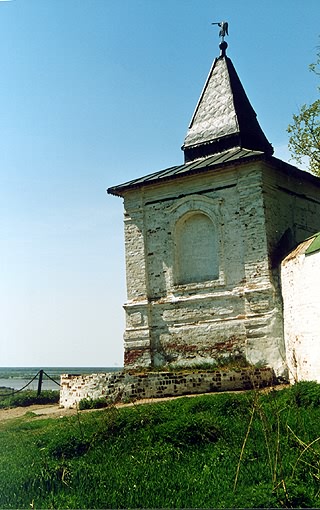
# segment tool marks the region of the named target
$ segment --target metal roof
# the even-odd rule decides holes
[[[226,166],[232,164],[237,164],[254,159],[259,159],[265,154],[261,151],[255,151],[239,148],[233,148],[221,153],[216,154],[181,165],[171,167],[127,182],[107,189],[107,193],[122,197],[124,191],[156,183],[160,183],[166,181],[178,178],[186,175],[190,175],[204,172],[210,169],[214,169],[217,167]]]
[[[311,243],[307,249],[306,248],[305,254],[307,255],[320,251],[320,231],[313,236],[312,235],[313,239]]]
[[[289,261],[294,259],[301,255],[310,255],[319,251],[320,251],[320,232],[318,232],[309,237],[296,246],[284,259],[282,263],[284,265]]]
[[[185,154],[185,161],[191,161],[200,157],[211,155],[227,149],[241,146],[253,150],[259,150],[271,155],[274,150],[265,136],[257,120],[256,114],[247,96],[231,60],[224,55],[215,59],[212,66],[189,126],[187,134],[182,148]]]

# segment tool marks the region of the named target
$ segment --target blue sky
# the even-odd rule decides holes
[[[0,0],[0,307],[0,366],[122,366],[124,321],[125,279],[121,199],[106,195],[105,188],[183,162],[181,147],[190,120],[213,59],[219,54],[218,30],[210,22],[225,20],[229,22],[228,51],[265,133],[280,158],[288,160],[286,127],[302,103],[316,100],[318,80],[307,68],[314,61],[319,40],[320,1],[316,0],[115,0]]]

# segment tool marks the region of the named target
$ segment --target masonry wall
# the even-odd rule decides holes
[[[175,373],[169,372],[152,372],[136,374],[124,372],[116,372],[85,375],[61,375],[60,407],[75,407],[83,399],[101,399],[105,398],[107,403],[127,402],[141,399],[156,398],[213,392],[218,391],[237,390],[255,388],[260,388],[273,385],[275,381],[273,371],[267,368],[250,370],[246,369],[232,370],[227,371]]]
[[[292,295],[302,296],[300,287],[295,285],[288,286],[287,273],[284,281],[280,274],[281,262],[286,255],[299,243],[311,235],[320,230],[320,179],[301,171],[282,162],[278,168],[268,164],[264,166],[263,175],[263,182],[266,226],[269,260],[270,274],[277,298],[279,302],[278,309],[282,309],[282,302],[287,311],[289,302],[291,307]],[[292,336],[299,335],[300,323],[304,324],[304,318],[301,312],[305,307],[297,307],[295,311],[295,320],[291,324],[293,329],[290,335],[291,340],[288,340],[288,335],[284,330],[284,349],[281,355],[287,360],[289,377],[292,382],[297,375],[293,367],[292,355],[295,349],[292,344]],[[310,349],[305,344],[305,355],[309,357]],[[288,328],[288,320],[284,317],[284,329]],[[306,362],[304,357],[304,362],[299,361],[300,370]],[[305,289],[304,294],[313,291]]]
[[[304,254],[311,241],[306,241],[283,261],[281,271],[284,302],[284,330],[290,381],[294,382],[304,380],[314,380],[320,383],[320,306],[318,281],[320,281],[320,252]]]
[[[282,170],[269,164],[264,166],[263,175],[264,200],[269,260],[270,268],[274,270],[275,284],[279,279],[279,270],[281,261],[295,247],[309,237],[320,230],[320,179],[284,163]]]
[[[279,375],[285,372],[281,298],[271,276],[268,255],[268,243],[265,225],[265,207],[263,193],[263,174],[260,162],[216,170],[125,193],[125,223],[128,300],[126,304],[125,367],[173,365],[191,365],[233,356],[242,356],[252,363],[270,365]],[[194,213],[206,215],[210,220],[217,236],[217,253],[218,269],[212,278],[194,282],[179,281],[179,266],[183,261],[177,245],[177,233],[180,222]]]

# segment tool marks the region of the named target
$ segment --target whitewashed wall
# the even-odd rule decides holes
[[[125,232],[128,298],[126,304],[125,367],[176,365],[191,365],[233,356],[244,356],[251,364],[271,366],[277,375],[287,375],[286,356],[283,329],[283,307],[280,280],[280,261],[292,246],[320,229],[320,181],[288,166],[281,168],[281,162],[253,161],[213,170],[125,192],[124,198],[125,214]],[[214,256],[201,258],[201,250],[188,249],[188,235],[193,232],[194,243],[202,243],[207,251],[213,245]],[[192,271],[193,255],[197,261],[203,260],[203,267],[197,270],[197,282],[189,281],[188,273]],[[212,236],[207,234],[208,224],[212,225]]]
[[[284,330],[290,381],[313,380],[320,382],[320,300],[319,296],[320,274],[320,251],[306,255],[305,251],[311,243],[312,239],[302,244],[282,262],[281,276],[284,305]]]
[[[128,300],[126,304],[125,363],[126,367],[159,366],[167,364],[190,365],[233,356],[245,356],[251,363],[272,366],[278,375],[283,374],[285,367],[282,327],[282,303],[274,289],[274,285],[270,277],[262,184],[262,171],[260,161],[250,164],[215,170],[199,175],[189,176],[166,183],[149,186],[125,193],[125,232]],[[211,243],[215,252],[208,265],[209,255],[202,258],[204,279],[200,274],[197,282],[188,281],[187,268],[193,250],[187,250],[187,233],[193,229],[196,222],[184,228],[186,220],[193,215],[201,229],[207,229],[210,222],[214,233],[211,237],[204,231],[194,236],[194,242],[203,239],[206,250]],[[200,215],[206,216],[207,220],[202,222]]]

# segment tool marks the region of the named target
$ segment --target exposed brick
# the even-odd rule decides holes
[[[111,402],[115,402],[128,399],[166,397],[176,394],[180,395],[206,393],[214,391],[237,390],[252,387],[262,387],[274,384],[274,372],[270,368],[263,371],[263,376],[254,369],[248,369],[245,379],[242,372],[233,370],[222,373],[226,376],[221,380],[221,372],[205,372],[189,374],[186,378],[181,372],[170,373],[170,380],[166,379],[169,374],[160,372],[150,372],[146,378],[144,374],[130,374],[121,372],[100,374],[76,376],[61,375],[60,406],[65,407],[75,407],[79,401],[85,398],[94,399],[105,397]]]

